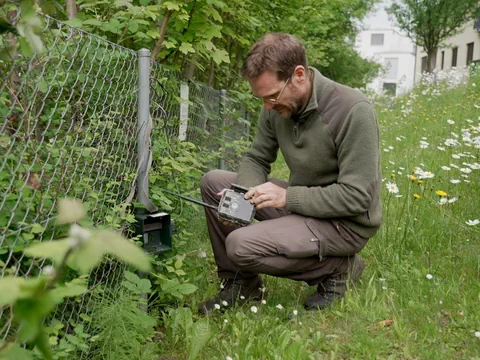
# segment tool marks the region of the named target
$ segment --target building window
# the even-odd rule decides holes
[[[392,83],[384,82],[383,85],[383,89],[387,95],[392,96],[396,96],[396,89],[397,85],[396,83]]]
[[[423,73],[427,71],[427,58],[428,60],[427,56],[425,56],[421,58],[421,72]]]
[[[474,46],[474,42],[467,44],[467,60],[466,65],[469,65],[473,60]]]
[[[457,65],[457,59],[458,51],[458,47],[456,47],[452,49],[452,61],[451,65],[452,67],[456,67]]]
[[[398,58],[385,58],[385,67],[387,71],[387,72],[385,76],[386,79],[397,79],[398,75]]]
[[[444,68],[445,52],[446,51],[442,51],[441,54],[441,70],[445,69]]]
[[[384,45],[384,34],[371,34],[371,45],[376,46],[380,46]]]

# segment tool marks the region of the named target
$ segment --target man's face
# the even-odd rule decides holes
[[[294,78],[295,74],[286,81],[278,80],[276,73],[270,71],[266,71],[257,78],[249,81],[254,95],[262,99],[263,99],[265,109],[270,110],[275,110],[282,118],[289,118],[301,108],[301,94],[295,90]]]

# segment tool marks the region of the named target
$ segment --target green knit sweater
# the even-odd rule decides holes
[[[381,186],[380,152],[379,145],[379,130],[374,108],[359,91],[337,83],[321,75],[317,69],[310,68],[313,72],[313,90],[309,102],[295,118],[282,118],[275,111],[261,110],[257,133],[252,146],[241,163],[237,182],[245,187],[255,186],[265,182],[280,149],[290,170],[289,185],[287,189],[287,208],[290,212],[316,218],[336,218],[361,236],[368,238],[373,236],[380,226],[382,215],[380,198]]]

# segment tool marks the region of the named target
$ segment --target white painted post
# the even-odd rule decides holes
[[[180,88],[180,96],[181,100],[180,109],[180,114],[179,135],[179,139],[182,141],[186,140],[187,131],[188,123],[188,112],[189,90],[188,83],[182,82]]]

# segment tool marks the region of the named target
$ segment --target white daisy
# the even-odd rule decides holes
[[[472,226],[474,226],[480,224],[480,220],[476,219],[474,220],[470,220],[466,221],[466,224]]]
[[[387,189],[389,192],[390,193],[397,194],[399,191],[398,186],[394,183],[388,182],[386,185]]]

